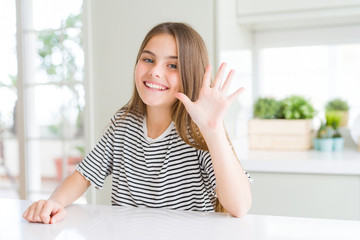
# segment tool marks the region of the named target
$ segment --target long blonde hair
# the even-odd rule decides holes
[[[205,72],[205,68],[209,65],[209,59],[205,43],[199,34],[190,26],[184,23],[170,22],[166,22],[157,25],[151,29],[145,37],[139,49],[135,64],[135,68],[145,47],[151,38],[160,34],[170,34],[175,38],[177,46],[178,58],[178,66],[180,78],[180,91],[186,95],[191,101],[195,101],[198,99],[203,80],[203,76]],[[197,125],[193,121],[183,105],[178,99],[171,108],[171,115],[172,119],[175,123],[176,129],[182,140],[188,144],[198,149],[208,151],[208,148],[204,139]],[[130,112],[139,116],[143,116],[146,115],[146,106],[141,99],[135,87],[135,81],[134,81],[133,93],[129,102],[118,111],[125,111],[123,117]],[[216,211],[222,211],[224,210],[218,200],[217,200],[215,208]]]

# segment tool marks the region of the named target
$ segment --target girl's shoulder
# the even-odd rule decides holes
[[[113,125],[118,126],[125,123],[126,124],[130,124],[132,123],[138,125],[138,124],[142,124],[143,118],[144,117],[140,115],[126,109],[119,109],[112,118],[111,120]]]

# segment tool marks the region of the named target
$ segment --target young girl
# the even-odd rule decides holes
[[[79,165],[74,173],[64,180],[48,200],[41,200],[32,204],[24,213],[22,217],[31,222],[56,223],[65,217],[65,208],[85,192],[91,183],[97,188],[102,188],[105,179],[108,175],[113,174],[112,189],[112,205],[204,211],[220,210],[221,205],[233,216],[240,217],[247,213],[251,205],[251,192],[248,176],[241,166],[227,137],[223,122],[226,111],[243,90],[243,87],[228,96],[227,92],[234,74],[232,69],[222,85],[226,64],[222,64],[211,84],[211,70],[205,45],[198,33],[186,24],[169,22],[157,25],[147,34],[140,48],[136,61],[134,76],[134,89],[132,99],[114,115],[106,132],[96,146]]]

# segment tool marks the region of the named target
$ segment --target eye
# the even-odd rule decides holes
[[[144,58],[143,61],[147,63],[153,63],[154,61],[153,60],[148,58]]]
[[[176,69],[177,67],[177,65],[175,64],[169,64],[168,67]]]

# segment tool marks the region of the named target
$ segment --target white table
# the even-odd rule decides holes
[[[165,210],[166,209],[152,209],[125,207],[117,207],[98,205],[72,205],[67,208],[67,216],[62,222],[50,225],[33,223],[29,223],[22,219],[22,214],[31,202],[20,200],[10,200],[0,199],[0,240],[25,239],[29,240],[54,239],[58,240],[67,239],[75,240],[94,239],[98,240],[113,239],[157,239],[180,239],[184,240],[199,239],[209,240],[213,239],[270,240],[288,240],[297,239],[306,240],[313,239],[319,240],[324,239],[329,240],[334,239],[339,240],[360,239],[360,221],[348,221],[302,218],[253,215],[248,215],[241,219],[233,218],[227,214],[219,213],[207,213]]]

